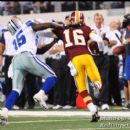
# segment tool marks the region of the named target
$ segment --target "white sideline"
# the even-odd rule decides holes
[[[56,129],[59,130],[109,130],[107,129],[112,130],[117,130],[122,129],[122,128],[80,128],[78,129]],[[126,128],[123,128],[123,129],[124,130],[130,128],[130,127]]]
[[[9,116],[39,116],[41,117],[52,116],[50,117],[55,116],[60,116],[58,117],[65,116],[91,116],[91,113],[87,111],[18,111],[20,110],[16,111],[11,110],[10,112],[9,110]],[[99,115],[102,116],[121,117],[130,117],[130,113],[128,110],[127,112],[117,111],[116,112],[114,111],[108,112],[110,111],[105,112],[101,112],[100,110]]]
[[[9,124],[21,124],[24,123],[22,124],[26,123],[24,124],[29,123],[37,123],[41,122],[39,123],[44,122],[42,123],[49,122],[62,122],[67,121],[68,122],[73,121],[71,122],[75,121],[79,121],[79,119],[81,120],[85,120],[87,119],[80,118],[74,118],[76,119],[73,119],[69,120],[71,119],[67,120],[62,120],[64,119],[60,120],[62,119],[58,120],[53,120],[55,119],[51,120],[36,120],[30,121],[32,120],[24,121],[10,121]]]
[[[59,130],[109,130],[107,129],[112,130],[119,130],[123,128],[81,128],[79,129],[56,129]],[[124,128],[123,130],[127,129],[128,128]],[[129,126],[128,129],[130,128]]]

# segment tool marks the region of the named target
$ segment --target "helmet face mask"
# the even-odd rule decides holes
[[[21,27],[23,24],[20,18],[16,16],[15,16],[7,23],[7,27],[9,31],[13,36],[20,27],[21,29]]]
[[[84,17],[83,13],[82,13],[79,11],[75,11],[71,13],[70,17],[70,21],[72,25],[79,24],[84,24]]]

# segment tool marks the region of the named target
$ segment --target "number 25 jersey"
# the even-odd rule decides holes
[[[68,60],[72,60],[73,58],[73,57],[84,54],[90,54],[90,52],[88,50],[87,46],[87,42],[89,39],[89,34],[91,31],[90,27],[89,27],[85,25],[81,25],[83,26],[73,27],[68,27],[63,30],[55,30],[53,31],[57,36],[59,38],[63,41],[64,45],[65,52],[67,56],[70,59]]]

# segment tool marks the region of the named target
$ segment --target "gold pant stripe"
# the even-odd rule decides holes
[[[89,101],[90,100],[91,100],[93,99],[89,96],[87,96],[87,97],[83,99],[85,103]]]

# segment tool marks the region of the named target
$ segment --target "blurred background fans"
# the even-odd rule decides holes
[[[37,13],[58,12],[71,11],[75,11],[77,7],[80,11],[87,10],[107,9],[111,9],[124,8],[126,6],[130,5],[130,2],[120,0],[122,1],[16,1],[0,1],[0,15],[9,15],[22,14]]]

